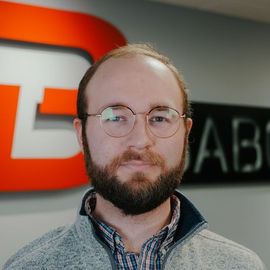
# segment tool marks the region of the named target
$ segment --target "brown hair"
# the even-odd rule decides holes
[[[117,58],[127,56],[143,55],[151,57],[161,62],[167,66],[171,70],[175,77],[179,85],[179,87],[183,95],[183,106],[184,112],[188,118],[191,116],[191,112],[190,105],[188,98],[187,91],[184,81],[181,74],[173,64],[171,60],[167,57],[161,54],[154,49],[151,45],[147,44],[128,44],[128,45],[112,50],[97,61],[88,69],[80,82],[78,91],[77,102],[77,114],[80,119],[84,119],[84,116],[86,112],[87,107],[87,103],[86,99],[85,90],[89,82],[101,64],[111,58]]]

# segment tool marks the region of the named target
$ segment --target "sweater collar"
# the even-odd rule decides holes
[[[207,227],[207,222],[196,207],[194,206],[192,202],[188,199],[181,193],[177,190],[175,190],[174,195],[178,197],[181,203],[180,205],[180,209],[181,215],[175,236],[175,241],[177,241],[183,238],[185,238],[189,235],[196,231],[198,228],[203,227]],[[92,187],[86,191],[83,197],[80,208],[79,213],[80,216],[87,216],[87,214],[85,210],[85,202],[87,198],[88,198],[90,193],[94,191],[94,187]]]

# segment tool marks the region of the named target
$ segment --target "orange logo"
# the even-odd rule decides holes
[[[87,53],[94,61],[107,52],[116,47],[126,44],[124,36],[112,25],[102,19],[89,15],[52,9],[12,3],[0,1],[0,8],[1,12],[0,21],[0,42],[17,42],[17,45],[23,44],[46,45],[62,48],[73,48],[81,50]],[[59,158],[43,157],[36,158],[26,157],[15,157],[11,154],[14,146],[14,136],[18,115],[18,105],[20,101],[21,86],[14,79],[14,84],[6,83],[2,80],[0,75],[0,178],[0,191],[46,190],[50,190],[68,188],[78,186],[88,182],[83,165],[83,156],[78,152],[72,156],[67,156]],[[76,102],[76,89],[68,89],[56,87],[44,87],[43,92],[43,98],[38,107],[38,113],[41,115],[51,115],[74,116],[76,112],[75,106]],[[16,72],[11,75],[16,79]],[[0,62],[1,65],[5,64]]]

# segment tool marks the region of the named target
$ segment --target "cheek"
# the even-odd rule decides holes
[[[184,145],[185,141],[184,137],[181,137],[177,136],[170,139],[172,139],[170,142],[164,143],[163,151],[163,155],[166,161],[168,167],[173,167],[179,164],[182,158],[182,154],[184,149]]]
[[[107,136],[102,130],[102,132],[98,132],[94,131],[96,132],[88,132],[87,136],[89,148],[92,159],[97,165],[104,166],[110,163],[113,158],[118,154],[119,154],[119,145],[113,139],[113,138]]]

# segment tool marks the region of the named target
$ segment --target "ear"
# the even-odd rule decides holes
[[[193,124],[193,122],[191,118],[187,118],[186,121],[186,122],[187,135],[189,135],[190,132]]]
[[[77,139],[78,142],[82,152],[83,152],[83,148],[82,135],[82,123],[80,119],[79,118],[75,118],[73,121],[73,126],[75,130]]]

